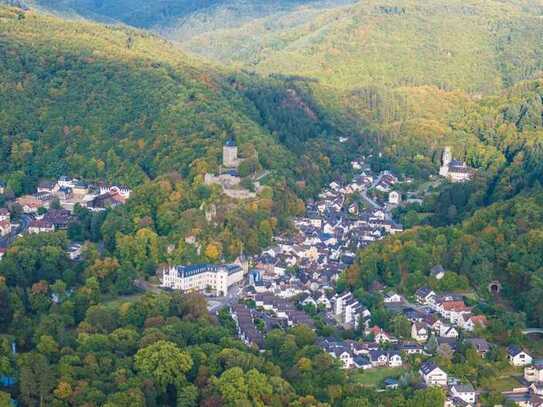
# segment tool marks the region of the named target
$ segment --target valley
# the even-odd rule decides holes
[[[0,11],[0,406],[164,406],[425,407],[542,405],[543,249],[543,4],[538,0],[399,0],[394,2],[337,0],[118,0],[3,0]]]

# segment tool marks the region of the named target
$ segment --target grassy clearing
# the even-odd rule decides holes
[[[391,377],[396,378],[405,372],[405,368],[377,368],[363,371],[361,370],[354,373],[352,378],[354,383],[361,384],[368,387],[375,387],[380,386],[385,379]]]

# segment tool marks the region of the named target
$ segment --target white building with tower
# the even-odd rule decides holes
[[[228,290],[232,285],[237,284],[242,281],[246,270],[239,264],[226,264],[222,265],[208,264],[196,264],[192,265],[171,266],[164,270],[161,281],[161,286],[164,287],[184,291],[202,291],[209,292],[218,296],[223,296],[227,294]]]
[[[462,182],[469,181],[473,175],[473,171],[466,163],[452,158],[451,148],[447,146],[444,150],[442,156],[442,164],[439,171],[439,175],[446,178],[452,182]]]

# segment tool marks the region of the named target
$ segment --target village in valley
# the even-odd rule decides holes
[[[403,335],[395,335],[375,323],[370,310],[363,300],[347,289],[337,289],[342,274],[354,261],[359,250],[389,235],[401,232],[404,228],[394,220],[393,210],[405,203],[421,203],[423,197],[414,192],[405,192],[412,181],[388,171],[374,173],[362,160],[351,162],[354,176],[349,183],[333,181],[319,195],[317,200],[307,202],[305,216],[293,220],[296,232],[274,238],[274,245],[251,259],[240,257],[232,264],[177,265],[163,271],[160,284],[166,288],[207,292],[210,303],[222,298],[237,326],[239,337],[248,345],[263,349],[267,332],[303,325],[319,333],[317,343],[322,350],[336,358],[343,368],[360,377],[378,378],[376,384],[385,391],[401,386],[402,376],[417,359],[420,365],[415,382],[417,386],[440,386],[446,388],[448,396],[446,406],[476,406],[480,391],[470,383],[460,381],[434,362],[435,355],[453,355],[460,346],[471,346],[480,358],[484,358],[495,347],[479,334],[488,324],[487,316],[474,312],[461,293],[436,291],[427,286],[419,287],[414,298],[406,298],[376,280],[372,285],[370,295],[383,299],[381,305],[392,318],[400,317],[409,324]],[[532,363],[532,357],[522,349],[511,345],[506,352],[511,368],[526,368],[522,384],[504,395],[519,404],[543,394],[537,384],[543,374],[543,363]],[[439,175],[451,182],[469,181],[475,172],[464,163],[453,158],[449,147],[444,150]],[[446,277],[447,271],[442,265],[428,265],[431,277],[436,283]],[[488,288],[494,292],[502,289],[497,282]]]
[[[403,327],[392,332],[377,324],[364,295],[350,291],[342,281],[342,275],[356,260],[357,252],[378,240],[403,231],[403,227],[394,218],[394,210],[402,205],[422,203],[424,196],[409,188],[413,180],[386,170],[375,174],[363,159],[351,162],[353,176],[349,182],[333,181],[313,200],[307,201],[305,215],[293,220],[294,232],[274,237],[274,244],[256,256],[248,258],[242,255],[232,264],[190,264],[170,265],[159,270],[160,289],[203,292],[207,297],[210,313],[226,308],[236,324],[239,338],[249,346],[262,350],[269,331],[302,325],[318,334],[317,345],[334,358],[342,367],[363,381],[370,377],[383,392],[402,386],[402,378],[417,363],[415,386],[441,386],[447,390],[447,406],[476,406],[480,390],[457,379],[435,361],[435,355],[453,355],[460,346],[471,346],[482,359],[495,347],[479,334],[488,324],[487,317],[468,306],[462,293],[437,291],[429,286],[420,286],[412,298],[407,298],[378,281],[374,281],[367,295],[380,300],[372,309],[380,309],[396,321],[402,321]],[[0,208],[0,228],[3,246],[1,254],[20,235],[67,229],[77,204],[92,211],[102,211],[125,203],[131,192],[127,187],[102,183],[91,185],[79,180],[62,177],[55,181],[41,181],[34,195],[24,195],[8,203],[11,210]],[[510,346],[506,352],[511,367],[525,369],[519,386],[505,393],[506,397],[520,405],[531,406],[530,401],[543,395],[543,364],[521,348]],[[239,188],[237,146],[231,140],[223,148],[224,171],[219,175],[207,174],[206,184],[219,184],[232,197],[243,199],[254,197],[256,193]],[[452,183],[470,180],[474,172],[462,162],[453,159],[450,148],[445,148],[439,175]],[[441,264],[428,264],[430,278],[437,283],[449,273]],[[73,261],[81,254],[81,245],[75,244],[68,250]],[[10,213],[16,206],[20,212],[17,223],[12,223]],[[499,282],[495,282],[488,290],[500,292]]]

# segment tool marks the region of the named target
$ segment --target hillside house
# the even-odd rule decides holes
[[[533,359],[529,354],[520,348],[514,345],[512,345],[507,348],[508,359],[509,363],[513,366],[521,367],[529,365],[532,363]]]
[[[524,379],[528,382],[532,383],[537,382],[543,383],[543,360],[539,360],[534,362],[532,366],[526,366],[524,369]]]
[[[430,361],[425,361],[421,366],[419,372],[424,382],[428,386],[447,386],[448,381],[448,377],[447,373],[438,367],[434,362]]]

